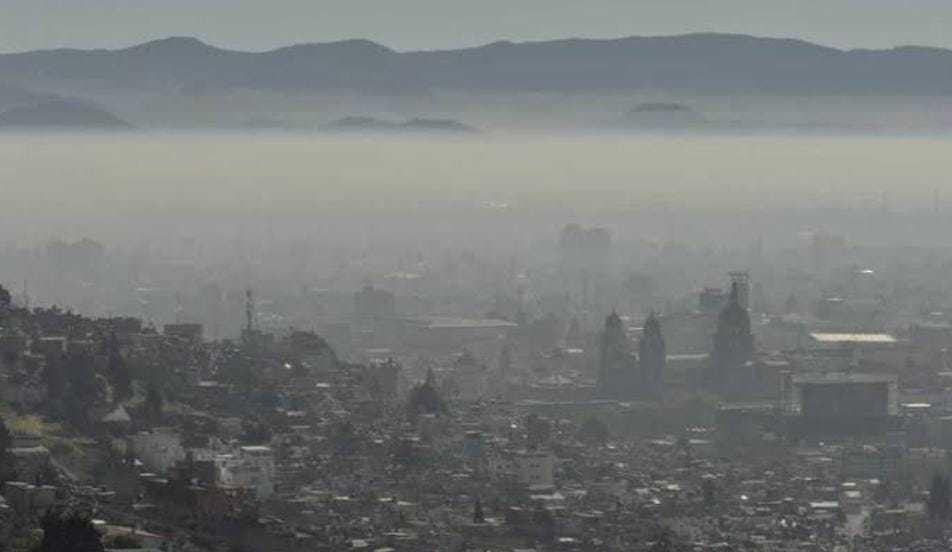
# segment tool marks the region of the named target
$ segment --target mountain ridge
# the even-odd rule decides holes
[[[952,94],[952,50],[917,46],[900,46],[888,49],[839,49],[798,39],[715,33],[693,33],[667,36],[632,36],[613,39],[574,38],[520,42],[500,41],[467,49],[398,51],[366,39],[297,44],[255,53],[216,47],[192,37],[170,37],[120,49],[62,49],[0,54],[0,80],[40,89],[82,83],[89,86],[169,90],[217,90],[248,89],[319,92],[352,90],[366,95],[417,94],[443,89],[478,91],[683,90],[705,92],[844,92],[856,89],[874,93]]]
[[[735,39],[782,43],[804,46],[843,53],[860,52],[885,52],[908,49],[952,54],[952,48],[911,44],[898,44],[894,46],[881,48],[870,48],[866,47],[846,48],[830,46],[800,38],[766,36],[753,34],[700,31],[665,35],[625,35],[616,37],[598,38],[577,36],[560,38],[533,40],[516,40],[502,39],[480,45],[455,48],[410,49],[402,50],[394,49],[372,39],[358,37],[326,41],[298,42],[261,50],[240,49],[218,46],[195,36],[175,35],[152,39],[131,45],[111,48],[82,48],[68,47],[46,48],[6,52],[0,52],[0,57],[53,52],[124,52],[148,46],[191,44],[196,47],[202,47],[210,50],[246,54],[267,54],[300,47],[358,44],[376,47],[397,54],[417,54],[455,52],[478,50],[500,46],[518,46],[551,45],[578,43],[613,43],[636,40],[650,40],[657,41],[703,39]]]
[[[0,54],[0,107],[21,101],[25,90],[41,97],[78,98],[128,117],[137,127],[244,127],[248,121],[278,121],[296,128],[319,126],[353,113],[386,113],[398,119],[425,112],[446,119],[467,119],[481,128],[530,124],[585,127],[598,120],[615,120],[637,102],[683,102],[700,107],[716,119],[773,121],[780,125],[868,123],[885,119],[878,106],[889,104],[892,121],[885,126],[952,128],[946,105],[952,102],[952,50],[919,46],[901,46],[885,49],[839,49],[798,39],[717,33],[695,33],[669,36],[633,36],[610,39],[570,38],[522,42],[502,41],[461,49],[398,51],[366,39],[303,43],[255,52],[223,49],[193,37],[170,37],[118,49],[62,49]],[[856,108],[856,99],[864,99],[866,108]]]

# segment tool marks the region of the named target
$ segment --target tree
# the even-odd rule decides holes
[[[104,346],[107,356],[107,371],[111,379],[114,391],[114,401],[120,402],[133,396],[132,385],[132,378],[130,369],[122,356],[118,340],[115,333],[111,333],[105,342]]]
[[[626,290],[633,295],[637,296],[644,295],[648,295],[653,294],[657,286],[654,280],[648,275],[642,272],[634,271],[628,275],[623,284]]]
[[[259,377],[254,367],[257,354],[255,342],[246,342],[239,348],[232,347],[225,351],[222,357],[220,374],[222,381],[234,384],[244,389],[252,389],[258,385]]]
[[[473,520],[473,524],[480,524],[485,523],[485,517],[482,505],[481,500],[477,499],[474,507]]]
[[[336,353],[327,341],[315,333],[304,331],[293,331],[285,340],[286,345],[294,357],[303,359],[316,360],[321,361],[318,363],[326,363],[331,366],[337,363],[338,359]],[[319,366],[325,368],[328,366]]]
[[[389,454],[392,462],[397,466],[404,469],[415,469],[421,466],[423,462],[423,458],[418,447],[411,438],[397,438],[391,441]]]
[[[370,394],[379,404],[386,401],[394,396],[398,392],[400,375],[402,368],[398,362],[389,357],[385,362],[372,364],[363,368],[362,375],[362,379]]]
[[[706,506],[710,508],[715,506],[717,499],[717,489],[715,483],[710,479],[705,479],[702,483],[702,492],[704,503]]]
[[[657,541],[653,544],[649,550],[651,552],[673,552],[676,548],[673,543],[670,535],[667,531],[663,531],[659,536]]]
[[[15,474],[15,464],[14,459],[9,450],[13,444],[13,440],[4,420],[0,419],[0,482],[11,479]]]
[[[59,355],[47,357],[44,369],[42,373],[42,378],[46,388],[48,398],[52,404],[56,404],[57,400],[64,396],[67,386],[65,371],[65,359]]]
[[[545,508],[540,504],[535,509],[532,516],[532,521],[536,531],[536,536],[539,541],[547,544],[551,543],[555,540],[557,528],[555,519],[551,512]]]
[[[567,346],[579,348],[584,347],[585,342],[580,320],[579,320],[577,316],[571,319],[564,339]]]
[[[498,373],[501,378],[506,378],[511,375],[513,355],[513,346],[508,342],[501,348],[498,360]]]
[[[342,456],[350,456],[356,451],[358,443],[357,435],[353,424],[348,421],[343,421],[337,427],[333,438],[336,452]]]
[[[784,310],[786,314],[792,314],[798,312],[800,307],[798,298],[795,294],[791,293],[786,300],[784,306]]]
[[[592,444],[603,444],[610,438],[610,433],[606,424],[598,418],[590,417],[582,424],[579,430],[579,438],[584,442]]]
[[[101,398],[102,389],[98,380],[93,356],[88,351],[76,351],[69,353],[66,357],[65,363],[68,392],[65,397],[66,412],[68,420],[78,427],[83,428],[88,427],[91,421],[90,417],[91,407],[95,405]]]
[[[408,410],[411,415],[426,414],[440,414],[446,412],[446,405],[436,388],[435,377],[432,370],[429,370],[425,381],[416,387],[411,391],[408,403]]]
[[[51,462],[47,462],[38,470],[34,478],[34,484],[38,486],[49,485],[58,485],[60,476],[58,472]]]
[[[549,422],[535,414],[531,414],[526,418],[527,440],[527,447],[534,450],[546,446],[551,436],[551,428]]]
[[[4,286],[0,285],[0,311],[4,311],[9,309],[12,305],[12,295]]]
[[[159,384],[154,376],[148,379],[145,400],[145,410],[147,419],[154,423],[160,423],[162,419],[164,406],[164,399]]]
[[[66,363],[67,369],[67,377],[69,385],[69,392],[80,397],[84,401],[90,403],[94,402],[100,398],[100,393],[101,389],[97,380],[96,375],[95,363],[91,354],[84,351],[78,351],[67,355]]]
[[[936,521],[946,522],[952,513],[952,487],[950,487],[950,481],[948,476],[941,474],[935,474],[931,480],[927,508],[930,518]]]
[[[558,317],[550,313],[539,319],[532,321],[528,328],[528,340],[533,350],[542,350],[554,348],[562,336],[561,329],[561,325]]]
[[[32,552],[104,552],[104,548],[100,534],[93,525],[89,518],[77,513],[60,513],[48,512],[42,519],[41,524],[43,531],[43,537],[40,543]]]
[[[133,536],[124,534],[113,537],[107,542],[110,549],[127,550],[142,549],[143,545],[141,541]]]
[[[250,419],[242,422],[242,427],[243,433],[241,437],[242,442],[249,445],[265,445],[271,442],[273,435],[270,427],[265,421]]]

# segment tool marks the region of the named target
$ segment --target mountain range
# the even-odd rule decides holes
[[[721,34],[693,34],[664,37],[632,37],[606,40],[576,39],[521,43],[499,42],[479,47],[454,50],[399,52],[366,40],[297,45],[259,53],[234,51],[214,47],[193,38],[169,38],[118,50],[50,50],[0,55],[0,80],[28,87],[71,83],[80,86],[197,92],[240,88],[272,90],[347,91],[371,94],[417,93],[432,89],[455,89],[497,91],[530,90],[561,91],[583,90],[682,89],[703,92],[852,92],[930,94],[952,94],[952,51],[934,48],[905,47],[883,50],[841,50],[797,40]]]
[[[57,49],[0,55],[0,110],[30,94],[88,98],[108,107],[110,98],[144,97],[217,98],[240,92],[318,96],[335,95],[364,98],[426,98],[436,94],[615,94],[646,93],[706,96],[743,94],[752,96],[799,95],[927,96],[940,97],[952,94],[952,50],[909,46],[880,50],[842,50],[798,40],[723,34],[691,34],[675,36],[608,39],[572,39],[525,43],[498,42],[479,47],[451,50],[399,52],[365,39],[297,45],[264,52],[243,52],[214,47],[194,38],[169,38],[118,50]],[[405,113],[407,117],[431,114]]]

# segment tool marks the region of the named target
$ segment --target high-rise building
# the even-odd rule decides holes
[[[729,273],[731,281],[732,289],[736,286],[737,290],[737,299],[740,306],[744,309],[749,310],[750,306],[750,294],[751,290],[749,273],[746,271],[734,271]]]

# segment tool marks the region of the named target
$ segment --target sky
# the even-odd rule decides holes
[[[290,44],[364,37],[400,50],[447,48],[478,45],[498,40],[535,40],[571,37],[614,37],[634,35],[656,35],[711,31],[798,38],[842,48],[875,48],[914,44],[952,48],[952,0],[427,0],[0,0],[0,51],[7,52],[60,47],[95,48],[118,48],[169,36],[194,36],[217,46],[246,50],[265,50]]]

